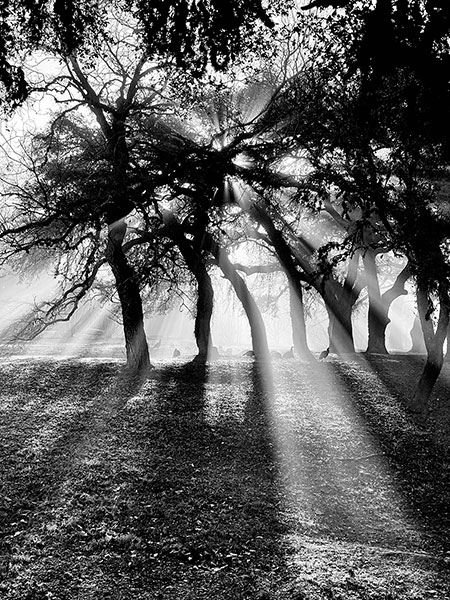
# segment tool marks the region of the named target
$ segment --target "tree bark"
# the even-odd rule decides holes
[[[199,363],[206,363],[212,346],[211,327],[211,321],[213,309],[214,297],[213,286],[202,255],[202,249],[200,244],[194,246],[191,242],[185,235],[182,225],[178,221],[175,215],[169,211],[165,211],[163,215],[163,220],[166,227],[166,234],[176,243],[185,262],[187,267],[195,277],[197,284],[197,300],[194,333],[198,349],[198,353],[194,360]],[[203,232],[206,225],[201,227]],[[197,237],[203,238],[203,236],[198,235]]]
[[[106,257],[115,278],[116,286],[121,305],[127,360],[127,366],[132,372],[144,373],[152,368],[144,327],[143,311],[139,287],[135,279],[134,272],[123,251],[122,244],[123,234],[115,235],[110,232],[106,249]]]
[[[375,254],[371,249],[367,249],[363,258],[367,282],[369,305],[368,328],[368,346],[366,352],[371,353],[388,354],[386,346],[386,331],[387,327],[390,322],[389,313],[390,308],[394,300],[402,295],[408,295],[404,286],[411,273],[409,263],[401,270],[391,288],[380,294],[375,258]]]
[[[430,297],[427,289],[418,282],[417,285],[417,301],[419,314],[423,331],[427,354],[425,366],[420,378],[413,398],[412,405],[413,410],[423,418],[426,418],[429,408],[429,402],[432,391],[441,371],[444,359],[443,354],[443,346],[447,334],[449,323],[449,315],[448,292],[443,287],[441,283],[439,287],[439,314],[436,328],[434,328],[430,314]]]
[[[221,248],[209,233],[205,233],[204,240],[205,246],[215,259],[225,278],[229,280],[242,304],[249,322],[251,332],[253,351],[257,360],[264,361],[269,360],[269,352],[265,327],[261,314],[258,307],[245,282],[238,273],[228,256],[225,250]]]
[[[210,348],[212,348],[211,325],[211,321],[213,309],[214,293],[210,277],[208,273],[202,257],[194,250],[183,234],[178,234],[176,240],[180,251],[188,267],[193,274],[197,282],[197,301],[194,332],[195,337],[198,348],[198,353],[194,360],[200,363],[207,361]]]
[[[292,327],[292,331],[294,348],[298,356],[303,360],[310,361],[314,359],[308,345],[306,330],[305,316],[303,300],[303,294],[302,290],[295,291],[291,282],[289,286],[290,312]]]
[[[338,284],[334,279],[328,278],[324,283],[327,290],[323,297],[325,302],[329,318],[329,352],[337,354],[351,354],[355,353],[355,349],[353,335],[352,314],[354,306],[361,290],[360,286],[357,285],[358,273],[359,253],[355,252],[349,259],[346,277],[343,285]]]
[[[364,250],[363,261],[366,277],[369,307],[368,314],[368,340],[367,353],[388,354],[386,346],[385,333],[389,321],[386,309],[383,305],[382,300],[377,271],[375,253],[370,247]]]
[[[351,353],[355,351],[354,347],[351,318],[351,309],[349,317],[348,307],[350,302],[352,307],[357,297],[353,298],[353,286],[349,291],[331,276],[325,277],[316,276],[315,269],[309,262],[313,251],[300,238],[298,242],[302,249],[294,255],[293,250],[283,237],[282,232],[277,229],[271,217],[263,207],[255,204],[250,210],[250,214],[259,224],[263,226],[285,272],[297,295],[301,292],[301,280],[305,280],[318,291],[325,303],[330,318],[331,326],[332,344],[335,352],[347,352]],[[305,272],[303,276],[298,272],[297,265]]]

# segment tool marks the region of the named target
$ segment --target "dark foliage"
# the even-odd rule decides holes
[[[260,0],[249,2],[241,0],[231,0],[225,3],[217,0],[195,2],[156,0],[126,0],[113,3],[137,20],[142,29],[143,40],[149,55],[159,53],[172,55],[179,66],[187,67],[198,73],[202,73],[209,62],[216,69],[222,69],[239,51],[243,42],[256,22],[260,21],[270,27],[272,23]],[[28,90],[21,64],[21,53],[38,48],[49,48],[67,56],[73,53],[93,50],[99,33],[104,31],[110,3],[99,0],[56,0],[53,4],[31,0],[4,0],[0,6],[0,80],[4,88],[4,97],[13,108],[27,97]]]

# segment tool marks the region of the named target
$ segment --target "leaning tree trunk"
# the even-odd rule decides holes
[[[210,234],[205,233],[204,240],[205,246],[215,259],[225,278],[229,280],[234,289],[236,294],[241,302],[249,322],[251,332],[253,351],[257,360],[265,361],[269,359],[269,352],[265,327],[260,311],[244,280],[240,276],[234,266],[231,262],[225,250],[220,247]]]
[[[374,251],[367,249],[363,258],[367,284],[369,303],[368,330],[368,344],[366,352],[371,353],[388,354],[386,346],[386,333],[387,327],[390,322],[389,313],[390,308],[395,299],[408,293],[405,288],[405,284],[411,273],[409,263],[401,270],[392,286],[382,294],[380,294]]]
[[[382,298],[379,283],[375,257],[375,253],[372,249],[368,248],[364,251],[363,258],[363,262],[366,277],[369,307],[368,312],[368,340],[367,353],[388,354],[386,346],[385,333],[388,322],[387,312],[382,307]]]
[[[351,310],[359,292],[355,294],[353,282],[351,289],[347,289],[331,276],[325,278],[317,277],[315,267],[309,262],[312,258],[314,251],[309,248],[307,242],[303,240],[298,240],[301,251],[295,253],[289,244],[285,240],[281,231],[277,229],[272,218],[263,206],[254,204],[248,212],[256,221],[263,226],[283,268],[297,295],[301,289],[301,280],[306,281],[315,288],[324,300],[330,319],[331,344],[334,351],[350,353],[355,352],[353,338],[351,316]],[[303,274],[299,273],[298,266],[303,270]]]
[[[325,280],[323,297],[329,317],[329,325],[328,329],[329,337],[329,352],[337,354],[351,354],[355,353],[352,318],[353,309],[362,288],[358,284],[358,273],[359,253],[354,253],[351,257],[348,265],[347,274],[343,285],[338,284],[335,280],[329,279]]]
[[[431,303],[428,290],[418,282],[417,285],[417,303],[427,351],[427,357],[424,369],[418,383],[413,399],[412,406],[413,410],[423,418],[427,416],[429,408],[429,401],[432,391],[442,369],[444,357],[443,354],[443,347],[449,324],[449,314],[448,293],[441,284],[439,287],[439,315],[436,328],[434,328],[430,313],[430,309]]]
[[[198,349],[198,353],[194,360],[195,362],[204,363],[207,361],[209,351],[212,346],[211,329],[211,321],[213,309],[214,293],[210,277],[203,260],[199,253],[194,250],[183,234],[179,234],[176,240],[181,253],[188,267],[193,274],[197,282],[197,301],[194,332]]]
[[[117,291],[119,296],[122,312],[127,360],[127,366],[131,371],[143,373],[153,368],[150,362],[149,352],[145,333],[142,304],[139,287],[135,279],[134,272],[123,251],[122,244],[126,226],[124,230],[118,233],[111,230],[106,249],[106,257],[115,278]]]
[[[398,297],[409,294],[405,288],[405,284],[411,274],[410,266],[408,262],[398,275],[393,285],[381,295],[381,304],[379,317],[373,325],[374,329],[371,336],[381,339],[385,345],[387,327],[390,322],[389,311],[392,304]]]
[[[166,210],[163,214],[164,223],[167,229],[167,234],[176,243],[185,262],[188,268],[194,276],[197,282],[197,300],[194,333],[198,349],[198,353],[194,361],[200,363],[206,363],[212,345],[211,330],[211,321],[213,309],[214,295],[212,283],[203,258],[201,252],[201,247],[193,245],[186,237],[183,229],[176,217],[171,211]]]
[[[314,358],[309,348],[307,339],[305,317],[303,298],[303,293],[301,289],[296,291],[293,288],[292,282],[289,286],[290,313],[292,326],[293,343],[296,352],[301,359],[309,361]]]

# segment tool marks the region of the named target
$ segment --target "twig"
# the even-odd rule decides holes
[[[374,453],[364,456],[360,457],[348,458],[338,458],[337,460],[348,462],[353,462],[366,460],[372,458],[384,456],[384,453]]]

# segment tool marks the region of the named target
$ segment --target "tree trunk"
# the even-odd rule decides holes
[[[142,304],[139,287],[134,276],[134,272],[123,251],[122,246],[124,231],[114,235],[113,229],[110,233],[106,249],[106,257],[115,278],[117,290],[121,304],[127,359],[127,366],[131,371],[144,373],[153,368],[150,362],[149,352],[145,333]]]
[[[211,329],[211,322],[213,307],[214,293],[210,277],[205,268],[203,272],[197,276],[198,292],[197,307],[194,332],[198,349],[198,353],[194,361],[203,363],[207,361],[212,344]]]
[[[416,314],[414,320],[413,325],[410,331],[410,334],[412,345],[408,353],[421,354],[426,353],[426,349],[423,332],[421,324],[421,320],[418,314]]]
[[[429,401],[432,391],[441,371],[443,363],[443,347],[449,324],[449,314],[448,293],[440,284],[439,295],[439,315],[437,325],[435,330],[430,314],[430,297],[427,289],[418,282],[417,285],[417,303],[427,351],[427,358],[426,363],[415,392],[412,404],[413,411],[417,413],[423,418],[426,418],[429,408]]]
[[[256,303],[246,285],[245,281],[241,278],[236,269],[229,259],[225,250],[220,247],[210,234],[205,233],[204,240],[205,246],[215,259],[225,278],[229,280],[242,304],[249,322],[251,332],[253,351],[257,360],[265,361],[269,359],[269,352],[265,327],[261,314]]]
[[[330,318],[332,339],[331,343],[336,351],[350,353],[355,352],[353,340],[351,317],[351,309],[349,317],[348,308],[353,306],[359,292],[355,294],[353,282],[351,289],[347,289],[334,279],[331,275],[325,278],[316,276],[315,267],[308,262],[312,255],[312,250],[300,238],[298,242],[302,249],[294,255],[293,250],[285,240],[281,232],[276,227],[271,217],[261,205],[253,205],[249,212],[256,221],[263,226],[283,268],[297,295],[301,289],[301,280],[305,280],[317,290],[324,300]],[[304,276],[300,275],[297,267],[297,263],[304,272]]]
[[[378,336],[385,342],[386,338],[386,331],[387,327],[390,322],[389,311],[392,304],[398,297],[409,294],[405,288],[405,284],[411,274],[409,261],[402,270],[401,270],[391,288],[390,288],[383,293],[381,297],[381,314],[377,324],[379,328],[373,335]]]
[[[307,339],[305,317],[303,301],[303,293],[301,289],[296,292],[293,287],[292,283],[289,284],[290,312],[292,327],[294,349],[301,359],[309,361],[314,359],[308,345]]]
[[[338,284],[334,279],[329,278],[324,282],[325,291],[323,298],[325,302],[329,318],[329,349],[331,353],[340,354],[351,354],[355,353],[353,334],[352,316],[353,308],[360,293],[361,287],[357,285],[358,273],[359,253],[355,252],[350,258],[347,271],[346,277],[343,285]]]
[[[328,335],[329,333],[329,351],[333,354],[351,354],[355,353],[355,349],[352,332],[352,320],[351,320],[353,304],[351,304],[348,297],[342,299],[338,318],[335,313],[327,303],[326,306],[329,318]]]
[[[190,245],[187,239],[183,237],[183,241],[179,240],[178,245],[187,265],[195,277],[197,282],[197,301],[194,332],[195,337],[198,348],[198,353],[194,360],[201,363],[207,361],[210,348],[212,348],[211,327],[211,321],[213,309],[214,293],[210,277],[202,258],[198,256]]]
[[[373,353],[388,354],[386,346],[386,331],[387,327],[390,322],[389,313],[390,308],[394,300],[402,295],[408,295],[404,286],[411,273],[409,263],[401,270],[391,288],[380,294],[375,258],[375,253],[368,249],[363,257],[367,283],[369,302],[368,333],[368,342],[367,353]]]
[[[201,246],[195,247],[186,237],[183,229],[174,214],[169,211],[165,211],[163,215],[164,224],[167,226],[167,234],[176,243],[187,266],[197,281],[197,300],[194,333],[198,349],[198,353],[194,361],[200,363],[206,363],[212,345],[211,330],[211,321],[213,309],[214,293],[211,280],[201,253]]]
[[[368,248],[364,251],[363,258],[364,268],[366,276],[369,306],[368,315],[368,340],[367,353],[388,354],[386,346],[385,333],[387,326],[389,322],[386,308],[383,306],[378,277],[376,264],[375,253],[372,249]]]

